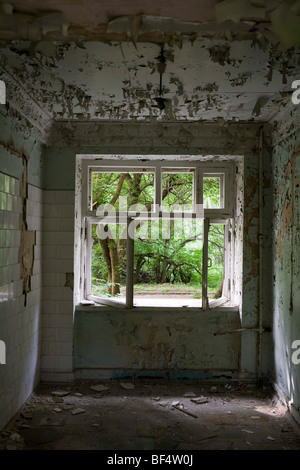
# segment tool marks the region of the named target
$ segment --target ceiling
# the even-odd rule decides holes
[[[10,83],[7,87],[8,102],[20,110],[29,108],[28,99],[52,121],[73,120],[79,121],[96,120],[130,121],[134,120],[193,121],[268,121],[291,101],[292,82],[300,77],[300,1],[281,2],[274,0],[230,0],[220,1],[198,0],[161,2],[156,0],[125,2],[121,0],[85,1],[77,0],[65,2],[32,0],[30,1],[0,2],[0,76]],[[160,77],[160,62],[165,60],[165,70]],[[16,86],[25,91],[15,99]]]

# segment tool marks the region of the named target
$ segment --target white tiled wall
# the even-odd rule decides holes
[[[66,273],[73,273],[74,243],[74,191],[66,191],[44,190],[44,200],[42,248],[43,268],[43,308],[42,323],[43,327],[42,342],[41,379],[46,380],[65,381],[73,379],[72,367],[73,357],[73,290],[66,285]]]
[[[19,180],[10,176],[0,173],[0,339],[6,343],[6,365],[0,365],[0,430],[9,421],[32,392],[40,378],[41,324],[42,269],[41,256],[41,237],[43,193],[41,189],[28,185],[27,216],[28,230],[36,230],[36,245],[34,249],[36,256],[33,267],[33,275],[31,279],[31,292],[28,293],[25,307],[24,302],[25,298],[22,292],[22,281],[20,277],[20,266],[18,262],[20,239],[20,224],[22,208],[22,200],[20,196]]]

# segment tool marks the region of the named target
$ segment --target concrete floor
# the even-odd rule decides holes
[[[271,388],[265,384],[261,389],[252,384],[225,381],[216,383],[180,380],[172,382],[160,379],[117,380],[76,382],[72,384],[41,384],[23,406],[19,413],[0,434],[0,450],[131,450],[135,451],[148,450],[152,451],[167,450],[173,451],[212,450],[300,450],[300,429],[284,407],[279,403]],[[100,392],[90,388],[95,385],[101,385],[108,388]],[[192,401],[198,398],[198,403]]]

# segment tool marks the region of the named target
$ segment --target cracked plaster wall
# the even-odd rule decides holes
[[[40,142],[26,134],[19,133],[10,122],[0,117],[0,132],[0,250],[1,254],[0,265],[0,337],[6,344],[7,357],[5,365],[0,365],[0,429],[9,421],[32,392],[40,380],[41,330],[42,273],[41,264],[42,187],[42,148]]]
[[[239,364],[239,346],[240,338],[238,333],[230,335],[217,335],[225,324],[229,329],[239,328],[239,317],[238,312],[225,312],[212,313],[208,316],[202,312],[167,312],[162,310],[157,312],[146,311],[124,312],[110,308],[105,308],[100,312],[87,311],[83,309],[76,312],[74,330],[74,360],[75,376],[79,378],[86,378],[121,377],[127,374],[148,375],[154,375],[177,378],[184,377],[209,378],[225,375],[234,378]]]
[[[64,133],[65,140],[59,140],[64,145],[48,147],[45,153],[45,183],[46,193],[66,191],[71,194],[75,187],[75,154],[112,154],[116,158],[124,158],[128,154],[136,158],[142,158],[149,154],[156,158],[160,155],[173,155],[180,160],[190,153],[194,159],[203,153],[208,158],[215,153],[228,155],[231,151],[237,154],[245,153],[244,169],[238,165],[245,178],[244,192],[239,195],[245,204],[239,215],[240,219],[237,225],[239,237],[245,241],[242,266],[238,261],[235,269],[240,271],[238,276],[243,278],[243,287],[236,302],[241,302],[241,313],[234,312],[229,323],[227,314],[211,317],[219,320],[219,328],[226,330],[231,321],[245,328],[256,328],[258,321],[258,297],[259,293],[258,270],[258,128],[252,125],[243,127],[243,138],[237,128],[226,128],[218,126],[188,125],[190,137],[184,146],[174,146],[174,137],[182,125],[176,124],[170,127],[163,125],[151,125],[147,128],[139,124],[123,124],[113,123],[101,126],[97,124],[84,127],[77,133],[72,145]],[[174,337],[165,336],[162,348],[162,334],[153,336],[151,346],[146,337],[144,329],[147,321],[167,326],[164,311],[149,315],[150,320],[143,316],[139,316],[139,334],[138,339],[127,332],[132,327],[125,314],[123,323],[118,320],[113,327],[115,312],[111,309],[111,313],[95,314],[80,312],[80,321],[76,321],[76,311],[74,332],[76,344],[75,362],[79,360],[88,369],[91,359],[94,367],[97,355],[99,372],[104,367],[113,367],[109,360],[110,355],[114,360],[114,368],[129,367],[131,359],[135,370],[139,371],[144,367],[151,367],[157,370],[167,364],[164,360],[164,351],[172,349]],[[178,348],[175,355],[169,364],[188,369],[191,363],[215,371],[224,366],[246,378],[255,378],[257,374],[257,332],[246,331],[241,334],[241,343],[235,339],[235,334],[229,333],[222,343],[219,352],[217,339],[209,345],[205,339],[200,346],[193,340],[189,345],[185,333],[186,353]],[[270,224],[271,211],[270,186],[270,155],[266,150],[264,170],[264,210],[265,230],[267,234]],[[79,325],[82,332],[92,329],[101,336],[108,326],[106,318],[110,318],[105,356],[102,349],[101,340],[91,343],[87,340],[89,333],[80,338]],[[263,340],[263,374],[267,375],[272,365],[270,345],[273,341],[267,333]],[[213,329],[200,318],[201,336],[210,338]],[[137,356],[135,352],[140,339],[149,348],[143,356]],[[52,361],[52,366],[43,371],[44,377],[55,377],[56,369]],[[189,314],[187,321],[189,328],[194,328],[199,319]],[[72,321],[74,313],[71,305],[63,313]],[[58,316],[55,324],[55,310],[47,312],[53,319],[53,326],[58,327]],[[266,305],[264,325],[269,327],[268,309]],[[127,349],[126,362],[123,361],[123,348]],[[266,253],[269,241],[264,239]],[[187,359],[194,355],[194,362]],[[150,357],[153,352],[154,358],[151,363]],[[118,335],[120,344],[115,343]],[[265,285],[263,290],[267,293],[268,289]],[[126,331],[125,337],[122,333],[124,327]],[[206,359],[201,362],[202,353]],[[269,261],[265,253],[265,263]],[[126,147],[126,142],[130,143],[130,147]]]
[[[284,115],[280,124],[289,123],[282,137],[275,143],[273,151],[273,196],[274,200],[273,213],[273,225],[274,229],[273,252],[274,260],[272,285],[273,289],[273,316],[275,362],[274,379],[280,393],[289,406],[296,419],[300,422],[300,365],[292,363],[292,341],[300,339],[300,295],[299,291],[300,279],[300,234],[299,230],[300,224],[300,200],[299,195],[300,173],[300,148],[299,125],[296,119],[290,123],[289,115]]]

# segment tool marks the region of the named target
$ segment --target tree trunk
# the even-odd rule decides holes
[[[161,275],[160,279],[160,283],[162,284],[166,283],[167,278],[166,280],[167,266],[168,264],[166,256],[165,258],[164,256],[163,261]]]
[[[114,296],[118,294],[120,294],[120,266],[117,248],[113,240],[109,240],[108,245],[110,257],[111,265],[111,295]]]
[[[138,258],[136,268],[134,275],[134,282],[136,285],[139,281],[139,277],[141,269],[144,263],[145,263],[145,258],[144,260],[143,255],[140,255]]]
[[[105,262],[107,270],[107,281],[109,284],[107,288],[107,291],[110,295],[111,293],[112,271],[110,255],[108,244],[108,240],[107,239],[101,240],[100,238],[99,242],[101,246],[102,252]]]

